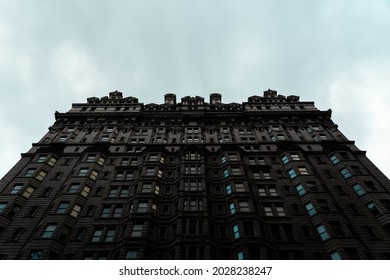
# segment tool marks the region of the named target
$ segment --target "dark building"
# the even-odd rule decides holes
[[[87,103],[77,103],[66,113],[55,113],[55,122],[44,137],[29,150],[0,182],[0,254],[3,259],[390,259],[390,182],[358,148],[340,132],[331,119],[331,111],[320,111],[310,102],[299,101],[299,97],[278,95],[276,91],[266,90],[263,96],[251,96],[245,103],[223,103],[220,94],[211,94],[209,103],[201,97],[184,97],[177,103],[175,94],[166,94],[164,104],[143,104],[133,97],[124,97],[117,91],[104,98],[89,97]]]

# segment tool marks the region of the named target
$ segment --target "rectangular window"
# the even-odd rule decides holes
[[[355,192],[358,196],[361,196],[365,194],[365,192],[359,184],[355,184],[354,186],[353,184],[353,188]]]
[[[326,240],[329,239],[329,235],[325,227],[323,226],[325,225],[320,224],[322,225],[320,225],[316,227],[317,231],[319,234],[322,240]]]
[[[104,206],[102,209],[101,215],[100,217],[104,218],[108,218],[110,216],[111,206]]]
[[[229,204],[230,214],[232,215],[236,213],[235,206],[233,202]]]
[[[137,251],[135,250],[128,250],[126,253],[126,259],[129,260],[136,260],[137,258]]]
[[[275,207],[277,215],[283,217],[281,216],[286,216],[285,212],[284,207],[280,206],[277,206]]]
[[[10,193],[11,194],[18,194],[21,190],[23,188],[23,184],[15,184],[12,189]]]
[[[57,227],[57,224],[48,224],[42,235],[42,238],[51,238],[53,235]]]
[[[351,177],[351,175],[347,169],[344,168],[340,170],[341,173],[345,179],[347,179]]]
[[[150,183],[144,183],[141,190],[142,193],[150,193],[152,189],[152,184]]]
[[[86,176],[88,172],[88,168],[81,168],[79,171],[78,176]]]
[[[74,205],[71,211],[70,215],[74,217],[75,218],[77,218],[81,210],[81,206],[76,204],[77,205]]]
[[[154,176],[155,172],[155,168],[146,168],[146,172],[145,175],[148,176]]]
[[[233,228],[233,230],[234,238],[237,239],[240,237],[238,225],[234,225]]]
[[[308,175],[309,174],[307,168],[305,167],[298,167],[299,173],[302,175]]]
[[[104,241],[107,242],[113,242],[114,240],[116,230],[111,228],[109,228],[106,233],[106,235]]]
[[[95,229],[94,234],[93,232],[92,240],[90,241],[95,242],[99,242],[102,236],[103,232],[103,230],[101,229]]]
[[[69,202],[60,202],[59,207],[58,205],[57,212],[55,213],[59,214],[63,214],[66,213],[67,208],[68,210]]]
[[[237,259],[240,260],[244,260],[244,256],[242,251],[239,251],[237,254]]]
[[[141,237],[142,235],[143,228],[143,224],[134,224],[132,228],[131,236],[134,237]]]
[[[289,161],[288,157],[286,156],[288,155],[283,155],[281,159],[282,159],[283,164],[287,164]]]
[[[373,202],[371,202],[367,204],[368,209],[376,216],[381,214],[380,210],[377,207]]]
[[[299,154],[291,154],[291,157],[293,161],[299,161],[300,159]]]
[[[290,169],[289,168],[288,173],[291,179],[294,179],[296,176],[297,178],[297,176],[294,169]]]
[[[341,161],[337,158],[337,156],[336,155],[332,155],[330,158],[330,159],[334,165],[335,165]]]
[[[80,185],[81,184],[71,184],[70,189],[69,187],[68,193],[77,193],[79,191]]]
[[[228,184],[224,187],[226,187],[226,192],[228,195],[232,193],[231,185],[229,184]]]
[[[263,208],[266,216],[273,216],[273,214],[272,207],[268,206],[264,206]]]
[[[307,203],[306,205],[305,203],[305,207],[307,211],[309,216],[312,216],[316,214],[316,211],[313,205],[311,204],[313,203]]]
[[[333,260],[342,260],[341,256],[340,255],[336,250],[335,252],[334,252],[330,254],[330,258]]]
[[[32,177],[36,171],[36,169],[34,168],[29,168],[26,172],[24,176],[25,177]]]
[[[296,186],[296,189],[299,195],[299,196],[303,196],[306,192],[302,184],[300,184]]]
[[[0,202],[0,214],[3,212],[6,207],[7,203],[3,202]]]
[[[243,192],[247,191],[245,189],[245,187],[243,183],[235,183],[235,188],[236,192]]]
[[[147,208],[148,204],[147,202],[139,202],[138,205],[137,212],[140,213],[145,213],[147,212]]]
[[[228,169],[225,169],[224,168],[223,173],[224,178],[227,178],[229,176],[229,172]]]
[[[239,208],[240,212],[250,212],[250,210],[249,203],[246,201],[243,201],[239,202]]]

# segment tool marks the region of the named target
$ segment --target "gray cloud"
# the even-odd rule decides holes
[[[63,1],[56,0],[26,1],[0,1],[0,88],[2,92],[2,101],[0,105],[0,124],[7,137],[0,138],[0,176],[4,175],[20,157],[19,153],[28,151],[32,142],[37,142],[54,120],[53,111],[67,111],[74,102],[84,102],[88,96],[102,96],[115,89],[139,98],[144,103],[161,103],[165,92],[176,92],[179,96],[192,95],[207,95],[212,92],[221,92],[225,102],[243,102],[249,96],[272,87],[283,94],[298,94],[302,100],[315,101],[318,108],[325,110],[332,107],[334,121],[340,125],[340,129],[362,149],[368,150],[368,155],[386,175],[390,175],[390,159],[386,141],[390,137],[384,120],[389,119],[389,95],[390,84],[387,80],[390,69],[390,4],[386,1],[235,1],[231,0],[205,1],[168,0],[162,1]]]

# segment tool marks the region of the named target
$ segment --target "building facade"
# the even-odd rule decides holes
[[[262,96],[252,96],[244,103],[223,103],[220,94],[211,94],[208,103],[201,97],[184,97],[177,103],[175,94],[166,94],[163,104],[143,104],[133,97],[124,97],[116,91],[103,98],[89,97],[86,103],[77,103],[66,113],[55,113],[55,122],[43,138],[30,149],[0,182],[0,258],[5,259],[390,259],[390,183],[387,177],[349,140],[339,131],[337,126],[331,119],[331,111],[319,111],[312,102],[300,102],[298,96],[283,96],[272,90],[266,90]]]

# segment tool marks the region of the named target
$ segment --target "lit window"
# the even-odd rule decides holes
[[[11,194],[18,194],[21,190],[23,187],[23,185],[21,184],[15,184],[13,188],[10,193]]]
[[[302,175],[308,175],[308,171],[306,167],[298,167],[299,173]]]
[[[81,210],[81,206],[76,204],[72,209],[70,215],[76,218],[77,218]]]
[[[358,196],[361,196],[365,194],[365,192],[359,184],[355,184],[353,187],[354,190]]]
[[[268,188],[270,195],[271,196],[278,196],[277,190],[274,188],[270,188],[272,187]]]
[[[262,196],[267,196],[265,188],[258,188],[259,195]]]
[[[223,155],[221,155],[220,159],[221,157],[221,163],[225,163],[226,161],[226,157]]]
[[[307,203],[305,206],[306,209],[310,217],[311,216],[312,216],[316,214],[316,211],[313,205],[311,204],[313,203]]]
[[[90,191],[90,187],[86,186],[85,186],[82,191],[81,194],[82,196],[87,197]]]
[[[223,172],[224,179],[225,178],[229,176],[229,172],[228,169],[224,169]]]
[[[317,230],[322,240],[326,240],[329,239],[329,234],[327,232],[325,227],[321,224],[322,225],[317,226]]]
[[[155,168],[147,168],[146,171],[145,175],[148,176],[153,176],[155,173]]]
[[[234,203],[231,203],[229,204],[230,214],[232,214],[232,215],[236,213],[235,207]]]
[[[62,214],[66,213],[67,208],[68,210],[69,202],[61,202],[58,207],[57,210],[57,212],[55,213]]]
[[[160,191],[160,186],[156,185],[155,188],[154,193],[157,195],[159,195]]]
[[[96,180],[98,176],[98,172],[95,170],[94,169],[91,173],[91,175],[89,176],[92,180],[96,181]]]
[[[303,184],[300,184],[296,186],[296,189],[299,195],[299,196],[303,196],[306,192],[302,185]]]
[[[56,159],[52,157],[52,159],[51,157],[47,163],[48,165],[53,166],[57,161],[57,159]]]
[[[291,157],[293,161],[299,161],[300,159],[300,158],[298,154],[291,154]]]
[[[53,235],[56,229],[57,225],[58,224],[48,224],[46,228],[42,235],[42,238],[51,238]]]
[[[288,169],[288,173],[291,179],[295,178],[297,176],[294,169],[290,169],[289,171]]]
[[[239,251],[237,254],[237,259],[240,260],[244,260],[244,256],[242,251]]]
[[[103,166],[105,162],[105,159],[101,157],[99,158],[97,163],[101,166]]]
[[[233,228],[234,238],[237,239],[240,237],[238,225],[234,225]]]
[[[344,168],[345,169],[340,170],[341,173],[345,179],[347,179],[351,177],[351,175],[348,170]]]
[[[131,236],[134,237],[141,237],[142,235],[143,228],[143,224],[134,224],[132,228]]]
[[[96,155],[95,154],[93,155],[88,155],[86,159],[87,162],[95,162],[96,159]]]

